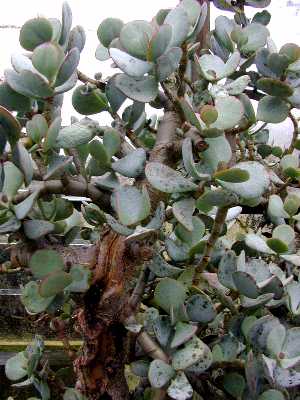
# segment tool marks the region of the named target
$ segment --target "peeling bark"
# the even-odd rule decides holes
[[[80,356],[75,360],[74,365],[78,379],[77,387],[92,400],[103,398],[115,400],[125,400],[130,398],[124,375],[124,368],[129,356],[128,342],[129,336],[122,323],[132,314],[136,311],[131,308],[130,297],[133,289],[132,285],[139,270],[144,261],[151,258],[152,253],[147,246],[141,246],[137,252],[133,250],[132,245],[126,245],[125,238],[109,231],[102,236],[97,262],[93,269],[93,281],[84,298],[84,307],[78,312],[78,328],[84,339],[84,345]]]

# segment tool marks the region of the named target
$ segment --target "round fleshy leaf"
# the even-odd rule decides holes
[[[71,125],[63,128],[59,132],[56,143],[57,147],[66,148],[73,148],[78,146],[84,144],[88,143],[93,137],[93,133],[92,129],[87,126],[83,125],[79,123],[75,123]]]
[[[206,348],[207,347],[205,343],[201,341],[198,337],[195,337],[185,344],[184,348],[178,350],[173,354],[172,361],[172,365],[175,370],[184,370],[189,367],[190,367],[194,364],[200,360],[205,356]]]
[[[19,138],[21,130],[21,126],[14,116],[5,108],[1,106],[0,107],[0,136],[2,137],[6,137],[12,148],[15,146]]]
[[[96,49],[95,56],[97,60],[101,61],[105,61],[109,60],[110,57],[109,50],[100,43],[97,47]]]
[[[147,57],[148,61],[154,61],[164,54],[167,49],[168,48],[172,38],[172,27],[169,25],[161,25],[158,30],[153,36],[150,41],[149,46]]]
[[[179,193],[197,190],[197,185],[185,178],[176,171],[163,164],[156,162],[151,162],[146,165],[145,172],[147,178],[151,185],[156,189],[166,193]]]
[[[71,29],[72,23],[72,13],[71,9],[69,5],[65,0],[62,5],[62,21],[61,34],[59,40],[59,44],[63,46],[63,45],[67,45]]]
[[[48,125],[46,120],[45,117],[40,114],[36,114],[32,119],[28,121],[26,125],[26,129],[28,134],[35,143],[39,143],[42,139],[44,136],[45,138],[48,129]]]
[[[277,328],[270,332],[267,338],[267,348],[268,352],[271,356],[275,358],[276,357],[281,353],[282,349],[286,336],[286,330],[284,326],[280,324],[276,327]]]
[[[208,126],[212,124],[217,120],[218,116],[218,112],[216,108],[214,106],[210,105],[205,105],[201,108],[200,112],[200,116],[203,122]]]
[[[64,289],[72,283],[72,275],[63,271],[56,271],[46,276],[41,282],[39,288],[39,292],[42,297],[47,298],[52,297],[63,291]]]
[[[201,374],[207,370],[212,365],[213,361],[213,355],[210,349],[207,345],[204,344],[204,353],[202,357],[194,364],[186,369],[187,372],[190,372],[197,375],[197,376]]]
[[[146,59],[147,55],[148,48],[150,40],[153,34],[153,28],[150,23],[141,20],[137,20],[128,23],[124,25],[120,33],[120,40],[122,45],[129,54],[138,58],[142,59]]]
[[[70,32],[68,43],[68,47],[67,49],[69,52],[76,48],[80,54],[84,48],[86,41],[86,35],[84,30],[82,26],[78,25],[77,24]]]
[[[161,388],[167,384],[171,379],[174,376],[175,372],[173,368],[168,364],[163,361],[159,360],[153,360],[150,365],[148,373],[148,378],[150,383],[152,387],[157,388]]]
[[[180,61],[182,56],[182,52],[181,48],[177,47],[173,47],[168,50],[161,56],[157,59],[156,64],[156,76],[158,81],[163,81],[167,78],[179,68]]]
[[[271,1],[272,0],[246,0],[245,3],[245,5],[250,6],[256,8],[264,8],[270,5]]]
[[[12,153],[12,159],[14,163],[22,172],[24,176],[26,185],[29,185],[32,180],[33,176],[33,164],[32,159],[29,153],[20,141],[15,146]]]
[[[146,103],[153,101],[156,97],[158,93],[158,86],[156,81],[153,76],[148,76],[141,78],[134,78],[124,74],[120,74],[115,77],[115,84],[116,88],[120,90],[124,95],[131,99],[139,102]]]
[[[167,277],[178,276],[182,271],[182,269],[171,265],[164,260],[159,254],[156,254],[153,258],[147,265],[150,270],[157,276],[163,278],[163,277]]]
[[[243,117],[244,113],[244,109],[243,105],[240,100],[236,99],[237,98],[230,96],[225,97],[219,97],[216,99],[215,106],[218,113],[218,117],[216,121],[212,125],[211,123],[211,128],[216,128],[222,130],[230,129],[237,125]]]
[[[33,208],[35,201],[37,198],[39,194],[39,192],[37,191],[35,191],[24,200],[18,204],[14,206],[14,210],[16,217],[20,220],[24,219],[31,210]]]
[[[196,206],[197,208],[205,213],[209,212],[215,206],[222,207],[231,205],[235,204],[238,200],[237,196],[230,192],[222,189],[220,189],[215,190],[208,190],[201,196],[197,199]]]
[[[282,392],[279,391],[275,389],[269,389],[262,393],[258,398],[258,400],[285,400],[285,397]]]
[[[72,98],[72,104],[75,110],[79,113],[83,115],[91,115],[99,113],[108,110],[108,102],[106,96],[100,89],[96,88],[93,89],[89,88],[85,85],[80,85],[73,91]]]
[[[214,178],[225,182],[236,183],[240,183],[248,181],[250,177],[249,173],[245,170],[237,168],[230,168],[232,169],[223,170],[219,171],[214,174]]]
[[[51,82],[56,76],[61,65],[64,59],[64,53],[62,48],[58,45],[50,42],[51,43],[44,43],[36,47],[32,55],[32,62],[35,68]]]
[[[191,339],[197,331],[197,325],[193,325],[188,323],[181,322],[177,322],[176,326],[175,327],[175,333],[170,345],[172,347],[170,348],[175,348],[181,345]]]
[[[270,254],[274,254],[274,252],[270,249],[266,243],[266,240],[262,237],[258,235],[254,234],[247,234],[245,237],[245,242],[248,247],[259,252]]]
[[[255,349],[262,352],[266,351],[267,345],[267,339],[270,332],[278,327],[279,323],[278,319],[277,319],[272,316],[268,315],[260,318],[254,323],[250,329],[248,336],[248,339]]]
[[[74,265],[71,267],[70,274],[71,276],[73,281],[72,282],[67,288],[67,290],[72,291],[70,292],[82,293],[86,291],[89,287],[90,285],[91,271],[87,268],[81,265]]]
[[[297,169],[299,165],[299,159],[297,154],[287,154],[281,159],[280,164],[280,165],[283,171],[285,171],[289,169]]]
[[[134,230],[127,227],[121,224],[116,220],[109,214],[105,214],[106,219],[106,223],[110,226],[112,230],[119,234],[123,236],[128,236],[134,233]]]
[[[47,275],[53,272],[58,271],[62,271],[64,267],[64,263],[62,258],[56,251],[52,250],[37,250],[30,259],[29,266],[34,276],[38,279],[44,278]]]
[[[30,111],[32,106],[32,102],[31,99],[18,93],[11,88],[6,82],[3,82],[0,86],[0,105],[11,111],[29,112]]]
[[[26,357],[24,352],[19,352],[14,356],[8,359],[5,364],[5,372],[6,376],[9,380],[16,381],[21,379],[25,377],[27,374],[28,359]]]
[[[106,151],[111,157],[115,155],[119,150],[121,143],[120,133],[115,129],[113,128],[106,128],[104,133],[103,140],[103,144],[106,150]]]
[[[179,371],[176,376],[174,380],[173,379],[170,386],[169,386],[167,391],[168,395],[171,399],[178,400],[185,400],[190,399],[193,394],[193,389],[186,376],[183,371]]]
[[[180,106],[185,117],[187,121],[188,122],[195,127],[201,132],[202,130],[200,122],[197,117],[191,106],[187,101],[185,98],[181,98],[179,101]]]
[[[265,122],[274,123],[279,123],[285,120],[288,116],[289,110],[290,108],[287,102],[277,97],[265,96],[259,101],[257,113],[257,119]]]
[[[259,89],[271,96],[280,97],[289,97],[293,95],[293,88],[286,83],[279,80],[277,80],[270,78],[262,78],[258,80],[256,84],[258,89]]]
[[[35,220],[27,220],[23,222],[24,232],[27,238],[32,240],[36,240],[54,231],[55,227],[55,225],[54,224],[44,220],[33,219]]]
[[[182,0],[180,4],[180,8],[181,6],[186,12],[188,16],[190,23],[192,26],[196,24],[200,15],[201,11],[201,7],[199,3],[197,1],[193,0]]]
[[[225,87],[226,90],[229,95],[237,95],[242,94],[249,84],[251,80],[249,76],[247,75],[243,75],[245,76],[242,76],[233,81],[226,84]]]
[[[31,281],[26,284],[22,290],[21,300],[26,309],[29,313],[36,314],[45,311],[51,303],[53,299],[53,297],[48,298],[44,298],[39,294],[39,290],[38,283],[35,281]]]
[[[243,29],[243,33],[247,38],[248,39],[246,43],[241,46],[241,50],[244,54],[248,54],[256,51],[261,48],[265,46],[269,33],[268,29],[265,26],[258,23],[252,23],[247,26],[247,27]]]
[[[216,312],[212,303],[209,297],[203,294],[198,294],[192,296],[188,299],[186,304],[187,312],[191,321],[195,322],[206,323],[213,321],[216,316]]]
[[[238,271],[233,273],[233,281],[238,291],[245,296],[250,298],[252,299],[256,299],[259,295],[260,294],[259,289],[253,277],[245,272],[241,271]]]
[[[170,25],[172,29],[172,38],[170,43],[170,47],[179,46],[182,44],[187,37],[190,28],[189,19],[187,12],[182,8],[178,6],[170,11],[164,20],[164,24]]]
[[[205,54],[198,59],[198,62],[201,74],[206,80],[211,81],[216,81],[222,78],[224,72],[225,66],[225,64],[222,59],[217,56],[209,54]]]
[[[141,193],[137,188],[129,186],[122,186],[113,193],[112,200],[113,205],[116,210],[119,219],[122,224],[127,226],[135,224],[145,219],[150,213],[150,201],[148,193],[145,188]]]
[[[3,172],[4,170],[4,181],[2,189],[2,192],[6,194],[9,200],[10,199],[16,195],[20,187],[22,186],[23,182],[23,175],[19,169],[12,163],[12,162],[8,161],[4,163]]]
[[[228,51],[233,52],[234,48],[233,43],[231,37],[231,33],[236,27],[236,26],[235,22],[229,19],[228,17],[221,15],[216,18],[215,23],[215,30],[214,35],[219,44],[220,44],[228,50]]]
[[[270,183],[270,179],[268,174],[266,170],[263,165],[257,162],[253,161],[249,161],[247,162],[243,162],[236,164],[236,167],[245,171],[249,174],[249,178],[246,182],[240,183],[231,183],[220,181],[220,184],[225,188],[235,193],[239,196],[245,199],[258,199],[265,193],[268,188]]]
[[[270,238],[272,239],[268,239],[266,242],[269,248],[278,254],[287,253],[288,251],[288,247],[286,243],[279,239],[275,238]]]
[[[25,96],[35,98],[48,98],[53,96],[53,89],[49,85],[47,81],[43,77],[32,72],[27,70],[24,70],[19,73],[11,70],[5,70],[5,78],[10,87],[17,92]]]
[[[169,278],[163,278],[158,284],[155,289],[154,298],[155,302],[165,311],[169,313],[171,308],[175,309],[182,305],[186,297],[186,290],[184,286],[179,282],[173,279]]]
[[[233,372],[225,375],[223,383],[223,385],[227,393],[228,393],[232,396],[237,399],[241,399],[244,391],[246,387],[246,383],[245,380],[242,375],[241,375],[237,373]]]
[[[270,218],[272,222],[277,223],[281,220],[289,217],[288,213],[284,210],[282,199],[277,195],[271,195],[269,199],[268,207],[267,211]]]
[[[56,77],[55,86],[60,86],[67,82],[72,76],[76,70],[80,60],[80,53],[77,47],[74,48],[73,47],[65,57],[61,65]]]
[[[105,145],[104,147],[103,143],[96,139],[95,139],[89,143],[88,146],[89,151],[93,158],[99,166],[104,168],[105,169],[110,166],[110,156],[106,150]]]
[[[44,151],[48,151],[54,147],[60,130],[61,128],[61,124],[62,120],[61,117],[58,116],[58,117],[54,119],[51,123],[51,124],[47,130],[47,131],[43,145]]]
[[[235,51],[229,58],[225,64],[225,66],[221,78],[228,77],[234,73],[238,67],[241,59],[240,53],[237,51]]]
[[[189,231],[193,231],[194,227],[193,225],[193,221],[192,217],[195,210],[195,200],[192,198],[188,198],[184,199],[174,203],[172,209],[174,215],[178,222],[179,222]]]
[[[192,220],[193,230],[191,231],[187,230],[183,225],[179,224],[176,227],[174,232],[179,239],[186,244],[191,247],[196,245],[200,242],[203,237],[205,233],[205,225],[202,220],[198,217],[193,215]]]
[[[132,56],[125,52],[116,48],[110,48],[109,52],[111,57],[117,66],[125,73],[130,76],[137,77],[141,77],[147,73],[153,68],[153,64],[149,62],[141,60],[137,58]]]
[[[165,347],[168,345],[171,334],[173,330],[170,317],[165,315],[164,316],[160,315],[156,318],[155,318],[152,324],[152,328],[156,338],[159,344]]]
[[[22,47],[27,50],[32,51],[39,45],[43,43],[51,41],[53,34],[53,29],[51,24],[49,20],[44,18],[39,17],[30,20],[25,23],[22,27],[20,31],[19,41]]]
[[[280,225],[275,228],[272,235],[273,238],[278,239],[282,241],[288,245],[294,241],[295,239],[295,233],[294,229],[290,226],[285,224],[281,225]]]
[[[145,165],[146,161],[146,153],[144,149],[140,148],[130,153],[124,157],[117,161],[112,164],[113,170],[127,177],[135,178],[141,174],[144,170]]]
[[[223,255],[219,263],[218,270],[218,278],[221,284],[230,289],[236,290],[236,287],[233,279],[233,275],[237,270],[237,258],[236,254],[232,251],[230,250]]]
[[[284,353],[286,358],[291,359],[299,356],[300,354],[300,329],[299,327],[295,327],[287,330],[285,340],[282,348],[282,352]]]
[[[226,163],[230,161],[232,154],[231,148],[226,138],[225,139],[224,135],[214,138],[208,138],[204,141],[210,146],[202,153],[203,159],[206,165],[212,170],[216,170],[220,162],[224,162]]]
[[[97,31],[97,35],[99,40],[104,47],[108,48],[114,39],[119,37],[124,24],[120,19],[114,18],[108,18],[104,20],[103,20],[99,26]]]

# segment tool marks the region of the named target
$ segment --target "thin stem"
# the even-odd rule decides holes
[[[290,184],[292,181],[291,177],[290,179],[289,177],[286,182],[283,184],[276,190],[275,191],[276,194],[282,193]]]
[[[289,113],[289,117],[292,122],[293,126],[293,135],[291,143],[289,147],[286,151],[285,154],[292,154],[295,149],[296,142],[298,137],[298,124],[297,120],[294,115],[290,112]]]
[[[193,281],[193,285],[198,286],[200,282],[201,277],[201,273],[206,269],[210,261],[213,250],[217,240],[219,237],[222,231],[226,218],[229,207],[220,207],[217,212],[211,234],[207,242],[205,247],[203,256],[199,264],[197,265]]]
[[[78,78],[81,82],[86,83],[90,83],[94,85],[98,88],[102,90],[105,90],[106,86],[105,82],[100,81],[89,77],[83,73],[78,70],[77,72]]]
[[[13,202],[15,203],[19,203],[26,199],[29,195],[38,190],[42,194],[60,194],[72,196],[79,196],[88,197],[92,199],[92,201],[97,203],[105,208],[109,207],[110,199],[110,195],[103,192],[94,185],[92,183],[82,182],[74,180],[70,180],[66,186],[61,180],[49,180],[47,181],[33,181],[30,186],[24,191],[19,193],[14,197]]]
[[[140,274],[135,287],[133,291],[129,300],[129,304],[132,310],[136,310],[141,301],[147,281],[149,276],[150,270],[145,266],[143,266]]]
[[[143,349],[147,355],[153,359],[158,359],[163,361],[167,363],[169,362],[169,359],[167,355],[153,339],[149,336],[147,332],[143,331],[138,335],[137,340],[138,342]]]
[[[253,161],[254,159],[254,145],[252,140],[248,139],[247,141],[247,145],[249,157],[248,158]]]
[[[182,46],[182,55],[179,67],[178,74],[178,85],[177,96],[179,97],[183,97],[185,93],[185,80],[184,78],[186,71],[188,60],[187,49],[187,45],[184,43]]]

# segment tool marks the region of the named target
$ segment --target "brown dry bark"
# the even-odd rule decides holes
[[[103,235],[100,243],[97,262],[93,268],[93,282],[84,297],[84,306],[77,315],[78,328],[84,339],[84,344],[80,355],[74,362],[75,371],[78,378],[77,387],[91,399],[108,398],[115,400],[129,399],[129,394],[124,375],[124,367],[130,356],[130,348],[128,344],[130,336],[122,324],[135,310],[131,308],[130,298],[133,288],[132,286],[141,264],[151,257],[152,253],[146,245],[138,248],[131,244],[127,245],[124,238],[111,231],[107,230]]]

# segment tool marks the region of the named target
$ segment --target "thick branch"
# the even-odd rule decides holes
[[[180,156],[180,151],[178,151],[178,140],[176,131],[181,125],[181,121],[179,115],[174,111],[165,111],[164,115],[162,119],[159,124],[156,137],[156,141],[155,145],[150,154],[149,161],[152,162],[158,162],[172,167],[175,166]],[[160,201],[165,199],[165,195],[161,192],[154,189],[149,183],[146,179],[141,182],[146,185],[151,199],[152,208],[155,209],[157,205]]]
[[[40,191],[40,195],[49,194],[59,194],[71,196],[76,196],[89,197],[94,202],[106,209],[110,207],[110,198],[109,194],[103,192],[94,185],[95,184],[80,181],[70,180],[66,185],[60,180],[51,180],[47,181],[33,181],[29,188],[26,190],[17,194],[14,199],[14,203],[20,203],[25,199],[32,193],[36,191]]]

